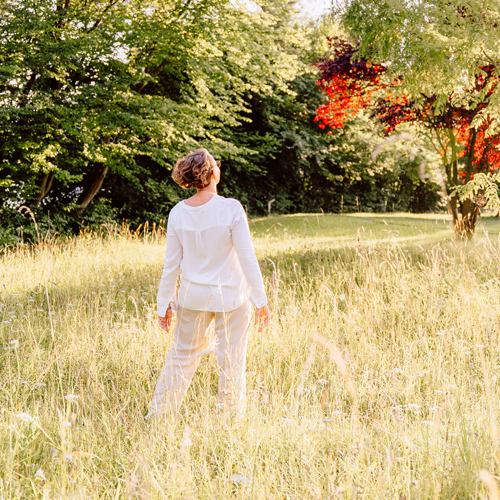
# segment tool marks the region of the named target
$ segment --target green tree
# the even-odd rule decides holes
[[[304,69],[290,85],[288,93],[277,89],[270,95],[252,95],[249,119],[230,131],[233,141],[253,151],[251,155],[223,158],[223,166],[228,175],[223,176],[221,191],[228,195],[237,193],[251,211],[263,214],[268,212],[268,203],[273,199],[272,210],[279,212],[307,212],[351,210],[434,210],[439,199],[436,184],[419,176],[420,165],[428,151],[421,145],[418,155],[412,153],[416,143],[386,146],[376,161],[372,161],[372,153],[384,140],[382,127],[371,120],[366,115],[354,121],[344,130],[329,134],[315,123],[316,111],[324,99],[315,81],[319,74],[313,64],[323,55],[328,46],[326,37],[336,33],[337,28],[326,21],[320,24],[307,26],[307,38],[298,55]]]
[[[275,87],[284,90],[297,71],[297,57],[288,49],[301,43],[299,26],[281,26],[281,13],[292,6],[286,1],[262,2],[264,8],[250,13],[245,6],[229,0],[106,1],[67,0],[55,3],[50,0],[8,0],[0,4],[0,149],[2,209],[4,220],[11,215],[13,206],[23,204],[81,215],[97,193],[111,191],[106,179],[120,179],[133,187],[136,196],[148,196],[149,191],[157,189],[178,156],[195,147],[210,144],[215,153],[245,154],[246,150],[223,138],[227,129],[239,124],[248,109],[247,98],[250,92],[270,93]],[[151,168],[162,176],[151,176]]]

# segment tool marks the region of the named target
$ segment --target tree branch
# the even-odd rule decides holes
[[[473,165],[475,145],[477,137],[477,131],[474,127],[470,129],[468,144],[469,146],[468,157],[467,155],[466,177],[465,181],[466,183],[471,180]]]
[[[103,16],[112,8],[117,4],[124,1],[125,0],[112,0],[104,9],[101,13],[99,18],[96,20],[91,28],[87,30],[87,34],[93,31],[102,24],[103,20]]]

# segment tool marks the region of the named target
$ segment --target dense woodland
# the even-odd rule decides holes
[[[429,76],[408,71],[415,51],[427,47],[428,60],[418,62],[424,69],[436,64],[448,73],[433,80],[436,88],[420,92],[435,97],[423,105],[440,113],[444,101],[457,103],[457,86],[444,88],[450,81],[450,67],[441,63],[455,48],[433,45],[445,35],[437,33],[413,45],[406,42],[407,60],[387,48],[396,46],[395,30],[404,33],[406,19],[417,19],[419,7],[402,5],[395,17],[382,9],[384,2],[347,2],[343,9],[314,22],[303,17],[294,0],[263,0],[253,4],[231,0],[6,0],[0,4],[0,241],[3,245],[36,235],[31,219],[18,211],[21,206],[29,207],[43,232],[76,233],[84,226],[127,220],[133,226],[165,220],[171,207],[187,194],[169,178],[175,160],[197,147],[207,147],[222,164],[221,195],[239,198],[252,216],[267,214],[270,200],[274,213],[362,211],[433,211],[446,208],[444,194],[454,186],[440,172],[451,168],[453,173],[467,167],[459,135],[449,160],[443,161],[444,148],[436,145],[420,122],[405,119],[388,128],[380,113],[380,91],[386,92],[390,81],[392,95],[416,96],[416,81],[424,81],[429,88]],[[385,65],[384,80],[376,80],[375,90],[364,83],[362,72],[347,77],[358,81],[358,101],[339,108],[344,115],[340,127],[329,118],[340,110],[329,107],[343,95],[331,91],[347,80],[345,72],[325,72],[340,54],[333,40],[351,40],[354,66],[362,59],[366,67],[397,59],[400,63]],[[456,59],[456,64],[483,68],[478,60],[497,57],[489,40],[473,62]],[[449,25],[450,8],[443,14],[435,0],[425,8],[436,17],[437,27]],[[485,189],[485,183],[465,193],[456,193],[455,205]],[[495,119],[480,120],[475,114],[465,125],[485,127]],[[490,62],[489,92],[496,84],[497,66]],[[360,9],[372,8],[374,17],[363,15],[364,24],[356,23]],[[483,95],[482,117],[493,108],[487,106],[493,92]],[[421,109],[420,99],[409,99],[413,109]],[[494,23],[481,18],[483,33]],[[459,105],[470,110],[474,105],[470,100]],[[401,79],[403,65],[409,81]],[[378,43],[370,41],[377,29]],[[464,12],[458,19],[471,21]],[[492,173],[496,160],[485,170]]]

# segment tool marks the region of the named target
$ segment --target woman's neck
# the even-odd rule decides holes
[[[213,179],[212,181],[206,188],[202,189],[197,189],[197,194],[207,193],[212,194],[217,194],[217,185]]]

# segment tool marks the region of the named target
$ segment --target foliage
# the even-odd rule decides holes
[[[287,84],[301,69],[293,50],[302,43],[301,31],[296,23],[280,26],[282,13],[292,8],[288,1],[263,2],[260,10],[250,13],[245,5],[228,0],[205,0],[196,2],[168,1],[98,1],[71,0],[55,3],[50,0],[8,0],[0,5],[0,160],[0,194],[5,214],[24,204],[44,211],[71,212],[78,219],[95,196],[103,189],[105,199],[113,188],[109,180],[120,179],[131,191],[148,199],[161,185],[174,161],[190,149],[209,143],[214,154],[246,154],[247,149],[235,145],[225,131],[246,119],[248,97],[253,93],[266,95],[275,90],[287,91]],[[171,196],[166,200],[170,207],[173,201]]]
[[[464,185],[458,186],[455,189],[456,196],[462,201],[472,199],[475,205],[500,212],[500,199],[499,194],[500,172],[497,172],[492,175],[481,173],[475,174],[473,179],[468,183]]]
[[[318,83],[331,100],[319,108],[317,118],[323,126],[341,127],[345,119],[355,115],[363,108],[371,108],[373,113],[384,124],[388,133],[404,122],[416,123],[442,156],[449,188],[471,180],[475,171],[493,172],[500,162],[500,136],[497,129],[497,111],[492,108],[500,95],[498,67],[487,51],[498,42],[482,45],[477,36],[485,37],[498,31],[498,24],[493,20],[498,13],[498,5],[490,4],[484,14],[477,14],[472,7],[462,8],[453,3],[438,0],[417,4],[413,2],[362,2],[351,0],[339,12],[344,26],[356,42],[349,42],[338,38],[332,40],[332,55],[319,63],[322,75]],[[450,207],[459,233],[473,234],[472,215],[475,209],[471,200],[464,200],[460,207],[462,219],[460,223],[457,208],[458,198],[451,196]],[[464,40],[471,43],[466,54]]]
[[[332,135],[316,127],[315,110],[321,105],[323,98],[315,82],[317,72],[309,70],[295,79],[290,85],[291,93],[276,92],[268,96],[255,96],[251,101],[250,119],[231,131],[233,140],[254,152],[248,156],[222,157],[223,174],[220,190],[222,194],[239,197],[251,212],[265,214],[268,210],[268,202],[274,200],[271,211],[280,213],[293,212],[337,212],[348,210],[378,211],[383,210],[434,210],[440,198],[437,185],[430,181],[420,179],[417,173],[425,154],[414,155],[415,142],[404,147],[392,146],[382,153],[375,165],[372,160],[373,151],[384,141],[383,129],[365,115],[350,123],[346,130]],[[310,64],[325,52],[325,33],[312,30],[309,36],[311,47],[308,52],[304,50],[301,56],[304,63]]]
[[[317,24],[303,22],[296,16],[294,0],[262,1],[260,9],[249,11],[247,5],[227,0],[144,2],[137,0],[102,3],[73,0],[55,4],[48,0],[8,1],[1,4],[0,70],[0,243],[9,245],[21,238],[37,242],[37,236],[28,219],[16,211],[22,204],[31,208],[45,237],[55,233],[77,233],[84,226],[125,219],[137,226],[147,220],[159,223],[185,194],[170,179],[170,168],[180,156],[197,147],[207,147],[223,163],[222,195],[239,197],[252,213],[267,214],[269,201],[273,199],[272,211],[286,212],[352,209],[379,210],[388,207],[412,209],[411,197],[420,189],[420,181],[397,180],[400,154],[385,154],[384,165],[366,169],[372,146],[381,140],[378,128],[373,137],[364,133],[363,126],[374,128],[370,122],[358,121],[347,135],[334,137],[316,127],[313,116],[323,99],[315,84],[316,70],[311,65],[326,49],[325,34],[337,32],[335,26],[325,22]],[[422,208],[434,209],[433,195]],[[408,188],[403,196],[399,191],[405,182]],[[429,194],[436,188],[430,184],[425,188]]]

